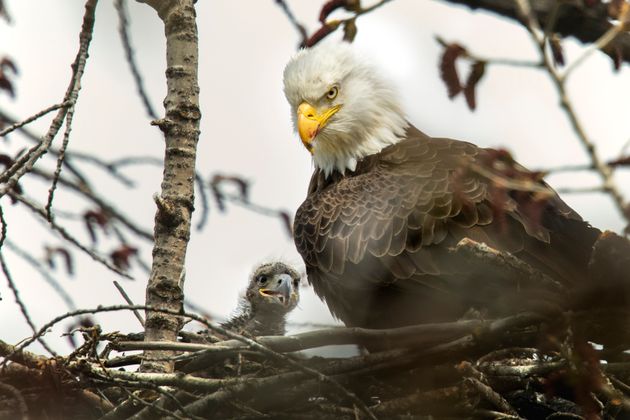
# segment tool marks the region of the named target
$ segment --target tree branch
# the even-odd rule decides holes
[[[193,0],[146,0],[147,4],[154,8],[164,23],[166,40],[167,77],[167,95],[164,101],[166,118],[152,122],[164,132],[166,146],[162,190],[156,201],[158,208],[155,217],[153,263],[146,294],[146,305],[179,311],[183,309],[183,273],[187,246],[190,237],[191,217],[194,206],[195,163],[200,121],[198,74],[198,37]],[[165,313],[147,312],[145,336],[146,341],[175,341],[181,325],[179,317]],[[150,359],[162,359],[169,354],[157,351],[147,353],[140,370],[156,372],[171,372],[174,363]]]
[[[554,18],[554,10],[557,0],[535,0],[531,2],[533,14],[543,28],[548,27],[548,23],[555,20],[555,26],[554,31],[564,36],[571,36],[584,43],[595,43],[614,25],[610,23],[608,12],[608,3],[600,2],[561,2],[561,5]],[[485,10],[521,22],[521,16],[518,7],[513,0],[440,0],[449,3],[463,5],[475,10]],[[615,60],[620,56],[623,61],[630,62],[630,33],[626,32],[619,35],[603,52]]]

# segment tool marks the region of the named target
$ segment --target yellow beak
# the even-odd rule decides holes
[[[326,110],[322,113],[318,114],[314,107],[307,102],[303,102],[298,108],[297,113],[297,126],[299,135],[304,145],[308,151],[312,153],[312,143],[314,139],[321,130],[327,123],[330,118],[341,108],[341,105],[336,105]]]

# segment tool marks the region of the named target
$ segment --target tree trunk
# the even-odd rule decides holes
[[[182,310],[185,255],[190,236],[191,216],[194,205],[194,189],[196,146],[198,141],[200,120],[198,74],[198,37],[193,0],[146,0],[145,2],[157,11],[165,26],[167,65],[166,71],[167,93],[164,103],[166,114],[165,118],[152,122],[164,132],[166,145],[161,195],[155,197],[157,211],[155,216],[153,262],[146,294],[146,305],[177,311]],[[145,337],[146,341],[175,341],[181,325],[181,319],[169,314],[147,311]],[[172,353],[163,351],[146,352],[141,371],[170,372],[173,368],[173,363],[157,360],[168,356]]]

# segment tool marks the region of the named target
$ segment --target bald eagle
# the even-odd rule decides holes
[[[520,296],[518,287],[508,292],[496,287],[501,279],[478,265],[472,265],[451,251],[461,239],[468,238],[517,257],[569,288],[584,281],[592,248],[600,232],[581,219],[549,186],[515,162],[510,168],[528,179],[531,189],[514,188],[510,182],[496,182],[503,174],[494,163],[499,152],[456,140],[431,137],[421,132],[407,120],[393,88],[372,64],[357,53],[349,43],[325,44],[298,52],[284,69],[284,91],[291,108],[294,125],[303,144],[312,156],[315,168],[306,198],[297,211],[294,224],[294,238],[297,249],[305,261],[308,279],[333,314],[349,326],[384,328],[427,322],[449,321],[457,319],[473,308],[494,314],[527,309],[539,296]]]

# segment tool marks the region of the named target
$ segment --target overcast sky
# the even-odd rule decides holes
[[[375,61],[398,89],[410,122],[429,134],[466,140],[484,146],[509,148],[523,165],[536,169],[587,162],[586,156],[558,104],[558,97],[547,75],[539,70],[491,66],[478,88],[478,111],[470,113],[461,97],[451,102],[439,78],[438,63],[440,48],[433,36],[462,43],[479,56],[536,60],[537,54],[526,31],[510,21],[436,1],[397,0],[359,19],[355,44]],[[304,198],[312,169],[311,161],[291,127],[289,109],[282,93],[282,71],[300,38],[273,0],[198,0],[197,6],[200,40],[201,132],[197,168],[204,177],[219,173],[239,175],[252,182],[251,197],[257,203],[294,212]],[[129,155],[163,157],[163,135],[150,124],[139,100],[118,38],[116,13],[110,1],[99,2],[96,27],[74,121],[69,150],[90,152],[106,160]],[[209,225],[201,232],[194,232],[188,249],[186,296],[216,315],[229,316],[245,286],[248,274],[257,263],[280,257],[300,267],[302,261],[279,221],[232,206],[222,215],[212,203]],[[0,92],[0,108],[21,119],[61,100],[70,77],[70,65],[76,53],[83,8],[78,1],[5,0],[14,21],[13,25],[0,24],[0,54],[12,57],[21,71],[15,80],[16,100]],[[614,158],[630,136],[627,95],[630,87],[630,72],[626,64],[620,73],[612,74],[610,58],[595,53],[569,80],[570,96],[605,159]],[[165,55],[163,29],[152,8],[130,1],[131,39],[154,108],[163,113]],[[138,186],[131,191],[87,165],[100,192],[147,230],[152,230],[154,207],[151,196],[159,190],[161,170],[150,165],[127,170]],[[116,276],[85,258],[80,258],[75,276],[69,279],[60,268],[53,272],[81,307],[123,303],[112,284]],[[67,310],[62,301],[34,271],[8,251],[10,269],[37,326]],[[12,207],[4,197],[10,239],[41,258],[44,246],[61,244],[20,207]],[[597,227],[619,231],[624,224],[609,199],[597,194],[564,195],[565,200]],[[4,281],[0,281],[0,338],[17,342],[30,334]],[[305,287],[302,302],[291,318],[297,322],[333,322],[327,308]],[[322,1],[288,0],[297,17],[313,32]],[[596,186],[599,178],[590,173],[569,173],[548,178],[554,187]],[[106,330],[136,331],[140,329],[133,315],[98,315]],[[134,301],[142,304],[147,275],[138,268],[132,270],[136,280],[121,282]],[[86,205],[73,195],[60,193],[55,208],[82,213]],[[28,195],[45,202],[48,184],[27,182]],[[3,153],[13,153],[28,143],[17,134],[3,142]],[[90,240],[78,221],[60,219],[86,244]],[[69,350],[60,335],[64,328],[57,328],[46,337],[62,352]],[[564,43],[569,61],[580,55],[584,49],[572,41]],[[620,171],[616,179],[630,197],[630,176]],[[137,239],[144,260],[150,262],[151,247]],[[42,134],[51,120],[47,118],[32,125],[32,129]],[[109,252],[115,241],[100,242],[100,251]]]

